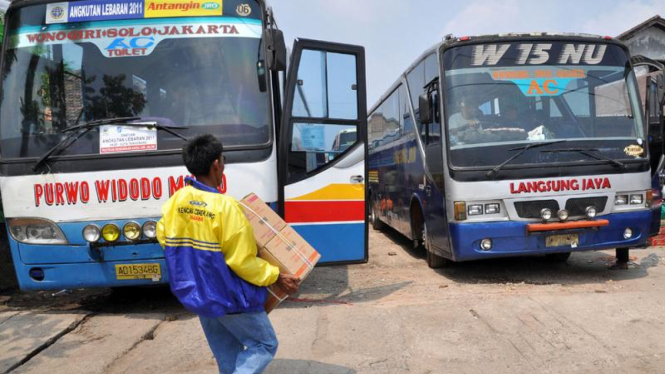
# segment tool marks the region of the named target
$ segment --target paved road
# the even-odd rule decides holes
[[[317,268],[295,297],[270,314],[281,342],[278,354],[267,374],[290,373],[382,373],[665,373],[664,270],[662,249],[654,248],[631,252],[634,261],[628,271],[610,271],[605,268],[612,259],[612,252],[575,253],[566,264],[551,264],[540,258],[521,258],[458,264],[450,269],[434,271],[426,267],[422,254],[409,250],[409,242],[390,232],[370,232],[370,260],[368,264]],[[215,365],[196,318],[182,309],[164,288],[148,288],[113,293],[105,290],[0,295],[0,369],[0,373],[133,373],[215,373]]]

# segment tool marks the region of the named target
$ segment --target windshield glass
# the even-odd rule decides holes
[[[202,133],[211,133],[220,137],[225,147],[267,144],[270,140],[267,94],[260,92],[257,73],[260,47],[261,21],[250,17],[240,17],[234,5],[232,16],[202,17],[181,16],[177,18],[147,18],[149,9],[145,8],[146,18],[104,20],[70,23],[48,23],[54,12],[51,4],[21,8],[12,12],[8,21],[9,44],[4,56],[3,77],[3,95],[0,104],[0,148],[3,158],[40,156],[63,138],[62,131],[77,124],[115,117],[138,117],[154,120],[161,124],[190,127],[177,132],[189,137]],[[60,154],[99,154],[109,150],[99,143],[101,137],[111,139],[107,127],[92,131]],[[134,150],[158,150],[181,149],[183,140],[163,131],[146,134],[140,131],[130,131],[131,135],[146,136],[154,143]],[[260,17],[260,9],[246,8],[243,14]],[[216,2],[202,2],[209,7]],[[77,11],[83,15],[87,8]]]
[[[628,69],[628,57],[621,47],[609,44],[554,42],[516,42],[510,43],[468,45],[447,50],[444,55],[445,81],[444,90],[448,143],[452,165],[460,167],[483,167],[497,165],[516,153],[515,148],[534,142],[563,139],[568,141],[546,149],[579,148],[591,149],[613,159],[629,159],[646,157],[643,125],[640,113],[640,103],[633,72]],[[545,149],[536,148],[528,151],[511,162],[511,167],[521,164],[597,161],[580,152],[540,152]]]

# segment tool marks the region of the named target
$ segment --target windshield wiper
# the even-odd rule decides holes
[[[73,126],[65,129],[60,132],[64,133],[69,132],[67,136],[50,149],[43,155],[32,168],[34,172],[47,161],[51,156],[57,152],[67,148],[94,128],[109,124],[120,123],[124,126],[131,127],[143,127],[154,128],[165,131],[186,141],[189,140],[171,129],[185,129],[188,127],[183,127],[164,125],[153,119],[149,120],[144,120],[140,117],[120,117],[116,118],[111,118],[92,121]]]
[[[520,147],[509,149],[509,151],[513,151],[520,150],[520,151],[503,162],[491,170],[486,173],[486,177],[489,178],[496,174],[499,170],[512,161],[523,154],[528,150],[534,148],[565,142],[568,140],[560,140],[556,141],[546,142],[533,143]]]
[[[547,153],[555,153],[572,152],[576,152],[598,160],[606,161],[617,167],[621,168],[623,170],[627,168],[626,164],[596,152],[600,152],[598,149],[590,148],[567,148],[563,149],[545,150],[540,152]]]

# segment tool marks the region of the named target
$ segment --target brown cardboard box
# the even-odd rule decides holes
[[[255,238],[259,248],[264,246],[281,230],[286,226],[286,222],[256,195],[252,193],[246,196],[241,202],[243,211],[253,228]]]
[[[320,254],[303,239],[294,229],[289,226],[260,199],[255,194],[250,194],[241,201],[244,212],[253,228],[257,243],[259,256],[271,264],[280,268],[280,272],[296,275],[302,281],[308,276],[313,268],[320,259]],[[276,285],[271,285],[269,289],[268,297],[266,301],[265,308],[268,313],[289,296]]]

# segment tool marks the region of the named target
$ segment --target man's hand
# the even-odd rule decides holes
[[[300,279],[293,275],[280,273],[278,278],[276,284],[289,295],[297,292],[299,288]]]

